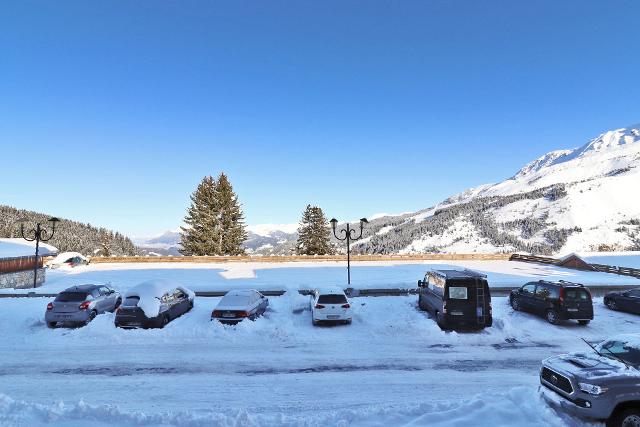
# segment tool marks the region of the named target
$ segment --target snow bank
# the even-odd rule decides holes
[[[160,298],[166,293],[175,289],[179,289],[186,293],[192,301],[195,297],[195,293],[177,282],[166,279],[155,279],[139,284],[125,293],[125,298],[132,297],[139,297],[140,299],[137,306],[142,309],[148,318],[156,317],[159,313],[161,303]]]
[[[20,257],[31,256],[35,256],[35,242],[29,242],[20,238],[0,238],[0,258]],[[58,253],[58,249],[48,244],[41,242],[39,246],[39,256],[50,256]]]
[[[520,427],[557,426],[573,425],[564,421],[553,410],[544,404],[534,388],[518,387],[499,395],[479,395],[467,401],[444,403],[427,402],[419,405],[392,406],[384,405],[337,411],[327,414],[296,416],[285,413],[271,414],[258,413],[241,408],[223,413],[203,410],[196,412],[191,411],[150,413],[139,411],[125,411],[116,406],[87,404],[83,400],[69,404],[61,401],[55,404],[45,405],[16,400],[0,393],[0,424],[7,427],[20,426],[65,426],[70,427],[91,425],[96,426],[116,425],[124,427],[133,426],[175,426],[179,427],[212,426],[344,426],[375,426],[398,425],[454,427],[462,425],[499,427],[516,425]]]

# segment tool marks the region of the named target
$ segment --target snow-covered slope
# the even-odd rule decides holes
[[[400,224],[392,227],[384,222],[372,225],[372,238],[360,245],[360,250],[368,252],[472,252],[519,251],[549,253],[561,253],[577,251],[637,249],[640,245],[640,201],[636,195],[640,179],[640,125],[606,132],[577,149],[552,151],[527,164],[511,178],[499,183],[479,186],[453,196],[436,206],[404,217]],[[393,216],[386,222],[397,221]]]

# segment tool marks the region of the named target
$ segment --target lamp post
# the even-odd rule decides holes
[[[360,219],[360,233],[356,238],[356,229],[351,228],[350,224],[346,222],[346,228],[339,231],[341,236],[340,238],[336,232],[336,228],[338,223],[337,219],[333,218],[330,222],[335,238],[341,241],[346,241],[347,249],[347,259],[348,281],[348,285],[350,285],[350,245],[351,241],[356,241],[362,238],[363,230],[365,224],[368,224],[368,220],[365,218]]]
[[[20,231],[22,238],[28,241],[36,241],[34,272],[33,287],[36,288],[37,284],[38,259],[39,251],[39,243],[50,241],[55,232],[55,224],[60,221],[58,218],[53,217],[48,220],[51,224],[51,231],[41,225],[41,223],[37,223],[35,228],[32,229],[25,232],[24,223],[28,220],[24,219],[20,219]]]

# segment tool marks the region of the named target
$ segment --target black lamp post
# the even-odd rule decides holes
[[[337,219],[333,218],[330,222],[335,238],[341,241],[346,241],[347,248],[348,278],[348,283],[350,286],[350,245],[351,241],[355,241],[362,238],[363,230],[365,224],[368,224],[368,220],[365,218],[360,219],[360,233],[356,238],[356,229],[351,228],[349,223],[346,224],[346,228],[339,231],[342,237],[338,237],[336,232],[336,228],[338,223]]]
[[[55,232],[55,224],[60,221],[58,218],[53,217],[48,220],[51,224],[51,231],[49,232],[46,227],[41,226],[41,223],[37,223],[35,228],[25,232],[24,224],[27,220],[25,219],[20,220],[20,231],[22,238],[28,241],[36,241],[34,273],[33,287],[37,287],[37,273],[38,267],[39,245],[40,242],[46,242],[52,239]]]

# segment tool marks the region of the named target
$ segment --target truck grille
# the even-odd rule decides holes
[[[562,375],[545,367],[543,367],[541,374],[542,379],[543,379],[548,383],[561,390],[568,394],[570,394],[574,391],[571,383],[569,379]]]

